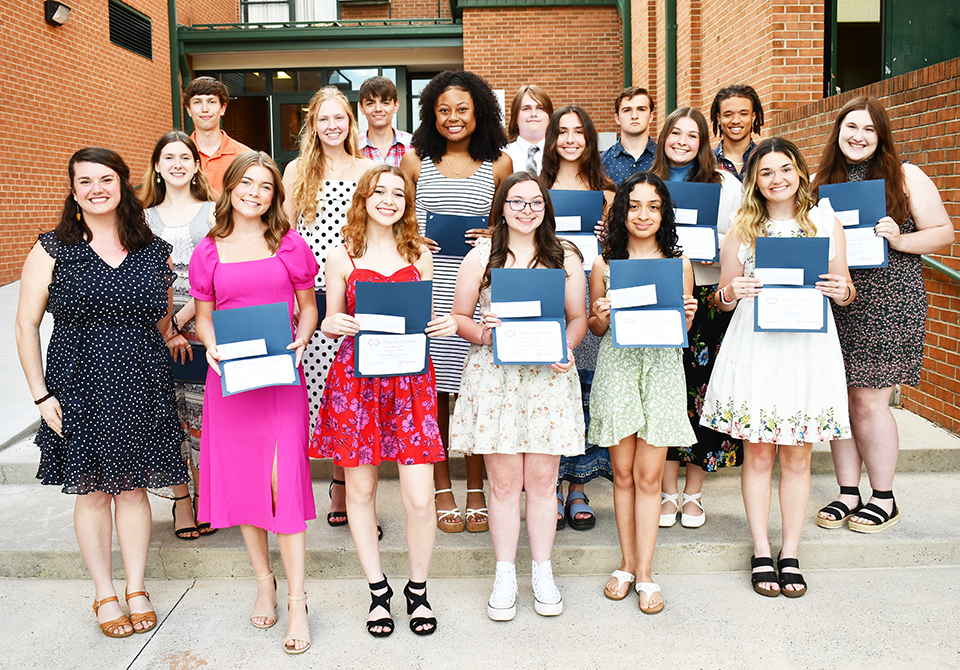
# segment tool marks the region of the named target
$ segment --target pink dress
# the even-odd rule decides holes
[[[371,464],[377,465],[386,460],[408,465],[440,462],[445,458],[437,420],[437,402],[436,379],[432,362],[428,361],[428,370],[425,374],[375,378],[355,378],[354,373],[354,337],[346,337],[341,344],[330,370],[320,403],[319,416],[310,445],[310,456],[317,458],[333,458],[335,464],[346,467]],[[419,270],[411,264],[387,276],[373,270],[354,267],[347,282],[347,309],[352,316],[355,312],[356,281],[388,282],[421,281]]]
[[[308,456],[309,430],[307,391],[301,368],[299,386],[278,386],[251,390],[223,398],[219,376],[209,368],[205,392],[201,443],[199,520],[218,528],[247,524],[278,533],[291,534],[305,531],[307,520],[316,518]],[[291,230],[285,235],[276,254],[267,259],[221,264],[215,243],[205,237],[192,254],[189,269],[191,294],[196,300],[215,302],[215,310],[286,302],[292,319],[295,305],[295,290],[312,290],[319,267],[309,247],[296,231]],[[274,514],[271,493],[271,472],[275,455],[277,464],[277,500]],[[295,332],[291,322],[291,342]]]

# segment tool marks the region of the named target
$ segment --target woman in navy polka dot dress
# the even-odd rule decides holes
[[[69,163],[70,188],[57,230],[41,235],[23,266],[16,330],[20,361],[42,418],[36,441],[41,450],[38,478],[45,484],[61,486],[64,493],[76,494],[74,524],[78,543],[97,590],[94,606],[101,629],[109,637],[125,637],[154,629],[157,619],[143,582],[153,521],[145,489],[185,484],[189,477],[179,451],[184,435],[178,419],[167,350],[161,333],[169,330],[170,289],[174,276],[169,264],[171,246],[149,231],[142,208],[129,182],[129,169],[115,151],[88,147],[75,153]],[[111,548],[113,507],[123,557],[129,618],[122,612],[112,581]],[[54,328],[47,354],[46,373],[41,358],[39,327],[45,310],[54,314]]]

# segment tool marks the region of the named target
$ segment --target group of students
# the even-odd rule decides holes
[[[753,539],[752,582],[761,595],[804,595],[797,548],[809,495],[811,442],[831,441],[841,496],[818,513],[817,524],[877,533],[899,519],[891,488],[898,444],[888,401],[893,385],[919,383],[926,301],[918,257],[951,243],[954,231],[933,184],[917,167],[900,163],[885,111],[875,99],[854,98],[840,110],[815,177],[795,145],[779,137],[753,143],[764,122],[760,100],[750,86],[727,86],[714,99],[711,123],[722,141],[711,150],[706,119],[696,108],[681,107],[666,117],[656,142],[648,136],[654,101],[644,88],[627,87],[614,102],[621,138],[601,156],[594,123],[579,105],[554,108],[540,87],[522,87],[512,103],[508,138],[494,91],[474,72],[438,74],[421,93],[420,125],[412,137],[392,128],[397,89],[381,76],[364,82],[359,95],[370,129],[361,137],[349,103],[335,87],[322,88],[311,100],[300,136],[300,155],[282,174],[268,155],[239,147],[218,129],[228,98],[222,83],[202,77],[187,88],[187,106],[197,128],[194,138],[174,130],[158,141],[138,200],[121,157],[106,148],[81,149],[69,161],[70,190],[57,230],[43,234],[24,265],[16,329],[20,359],[41,414],[39,479],[76,495],[77,540],[95,583],[98,624],[109,638],[147,632],[157,624],[143,581],[151,526],[146,489],[172,488],[176,535],[186,540],[239,524],[258,581],[251,625],[266,629],[276,624],[277,584],[269,561],[268,532],[276,532],[288,586],[286,653],[301,654],[311,646],[304,585],[306,522],[316,517],[308,458],[332,458],[330,525],[348,524],[372,596],[366,627],[377,638],[392,634],[391,588],[381,566],[376,505],[378,466],[384,459],[398,463],[410,572],[404,592],[412,632],[427,636],[438,628],[425,588],[436,531],[489,530],[497,563],[487,614],[496,621],[515,617],[522,493],[531,552],[534,609],[546,617],[564,610],[550,563],[555,534],[564,524],[587,530],[596,522],[583,486],[597,475],[612,479],[622,562],[603,589],[608,599],[623,600],[635,582],[640,610],[653,615],[665,607],[651,568],[659,526],[697,527],[706,521],[701,495],[705,472],[742,463],[743,500]],[[426,374],[373,378],[354,375],[356,282],[433,281],[430,364]],[[496,365],[492,332],[503,324],[491,309],[491,274],[494,268],[562,268],[568,359],[549,365]],[[756,238],[828,237],[831,264],[816,286],[833,304],[826,333],[754,333],[754,302],[764,287],[754,276]],[[611,334],[610,265],[613,260],[682,258],[684,310],[690,345],[685,348],[614,348]],[[287,304],[300,385],[267,387],[223,397],[213,311],[279,302]],[[818,186],[865,179],[886,179],[887,214],[874,228],[890,245],[888,269],[848,270],[842,228]],[[720,183],[720,265],[690,262],[679,247],[670,181]],[[586,273],[578,249],[557,236],[550,189],[604,191],[604,213],[595,230],[603,251]],[[428,213],[489,217],[487,228],[467,231],[474,247],[463,259],[448,255],[424,234]],[[775,567],[767,531],[773,463],[779,458],[783,545]],[[110,554],[112,502],[124,561],[130,617],[122,612],[113,587]],[[190,359],[200,343],[208,361],[207,384],[173,384],[169,359]],[[467,470],[466,514],[454,503],[447,452],[464,454]],[[45,310],[56,320],[45,367],[41,361],[39,325]],[[857,485],[865,462],[875,495],[863,506]],[[188,463],[200,496],[190,502]],[[682,501],[678,485],[679,464],[687,466]]]

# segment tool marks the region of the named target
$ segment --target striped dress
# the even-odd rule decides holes
[[[492,161],[485,161],[473,175],[464,179],[452,179],[441,174],[431,160],[426,159],[422,161],[416,192],[416,212],[421,234],[424,234],[427,213],[467,216],[489,216],[495,189]],[[461,377],[469,343],[457,336],[431,338],[430,351],[436,372],[438,392],[459,393]],[[434,312],[438,315],[450,313],[453,303],[457,275],[462,258],[446,256],[441,253],[434,256],[433,299]]]

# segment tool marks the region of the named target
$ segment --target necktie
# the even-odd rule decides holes
[[[538,174],[538,170],[536,164],[536,156],[541,149],[536,145],[531,145],[528,150],[525,168],[526,171]]]

